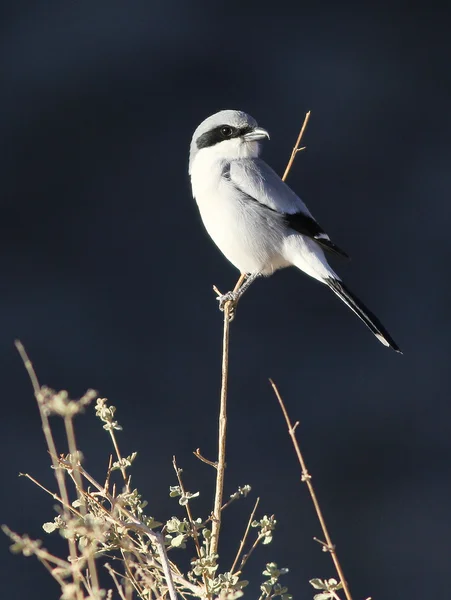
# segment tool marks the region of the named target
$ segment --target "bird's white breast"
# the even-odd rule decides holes
[[[258,203],[243,199],[243,195],[238,193],[234,185],[222,175],[228,165],[227,161],[221,160],[207,152],[199,152],[191,166],[191,179],[193,194],[198,205],[203,222],[210,236],[229,261],[242,272],[250,273],[257,272],[268,274],[287,264],[279,251],[282,245],[282,231],[267,219]]]

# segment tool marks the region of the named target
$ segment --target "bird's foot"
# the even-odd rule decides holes
[[[220,295],[216,298],[219,303],[219,307],[221,311],[224,311],[226,303],[230,301],[234,305],[237,301],[239,296],[237,292],[230,291],[225,294]]]
[[[229,321],[232,321],[234,319],[236,310],[237,303],[240,296],[239,292],[230,291],[225,294],[217,296],[217,300],[219,303],[219,310],[224,311],[227,304],[229,304],[229,310],[228,308],[229,316]]]

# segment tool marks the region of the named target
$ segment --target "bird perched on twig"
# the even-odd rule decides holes
[[[229,261],[248,277],[238,291],[225,294],[218,298],[222,310],[228,301],[235,305],[244,292],[258,276],[271,274],[278,269],[293,266],[328,286],[366,325],[382,344],[401,352],[394,340],[380,322],[344,284],[327,262],[324,251],[347,258],[347,254],[335,244],[317,222],[303,202],[260,157],[261,140],[269,139],[269,134],[249,115],[241,111],[223,110],[209,117],[200,124],[193,134],[190,148],[189,169],[193,195],[198,205],[203,222],[210,236]]]

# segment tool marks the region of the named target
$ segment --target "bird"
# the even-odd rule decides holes
[[[221,252],[246,278],[241,287],[218,297],[221,311],[229,301],[234,308],[243,294],[257,277],[270,275],[280,269],[293,266],[327,286],[337,296],[358,316],[382,344],[402,354],[398,346],[379,320],[349,289],[328,263],[325,252],[345,258],[349,258],[346,252],[334,243],[298,196],[260,156],[263,140],[269,140],[269,133],[250,115],[238,110],[222,110],[205,119],[195,130],[191,140],[189,158],[189,173],[193,195],[206,230]]]

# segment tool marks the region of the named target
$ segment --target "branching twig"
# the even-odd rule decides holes
[[[69,511],[73,514],[80,518],[83,518],[83,515],[70,505],[65,505],[63,499],[61,498],[55,493],[51,491],[44,486],[33,477],[27,473],[19,473],[19,476],[27,478],[44,491],[48,494],[55,500],[57,501]]]
[[[309,120],[311,112],[309,110],[306,114],[303,124],[300,131],[295,145],[284,173],[282,177],[282,181],[285,181],[288,175],[297,154],[299,152],[305,149],[305,147],[300,147],[301,141]]]
[[[209,460],[202,455],[200,451],[200,448],[197,448],[195,452],[194,450],[193,453],[200,461],[205,463],[206,464],[215,468],[217,468],[217,463],[214,462]]]
[[[282,411],[288,427],[288,431],[293,443],[294,448],[301,468],[302,476],[302,481],[306,483],[325,539],[327,543],[322,542],[318,540],[326,551],[330,552],[333,561],[340,581],[341,581],[345,595],[347,600],[353,600],[337,555],[335,547],[330,536],[311,480],[311,476],[308,471],[296,437],[295,431],[300,422],[292,424],[281,396],[274,382],[270,379],[271,386],[272,386]]]
[[[254,516],[260,500],[260,498],[257,498],[253,509],[250,516],[243,538],[240,543],[240,545],[232,566],[229,573],[233,574],[234,571],[244,547],[250,528],[254,518]]]
[[[244,555],[241,561],[238,572],[241,572],[245,565],[256,548],[260,542],[264,538],[264,534],[259,534],[255,540],[249,551]]]

